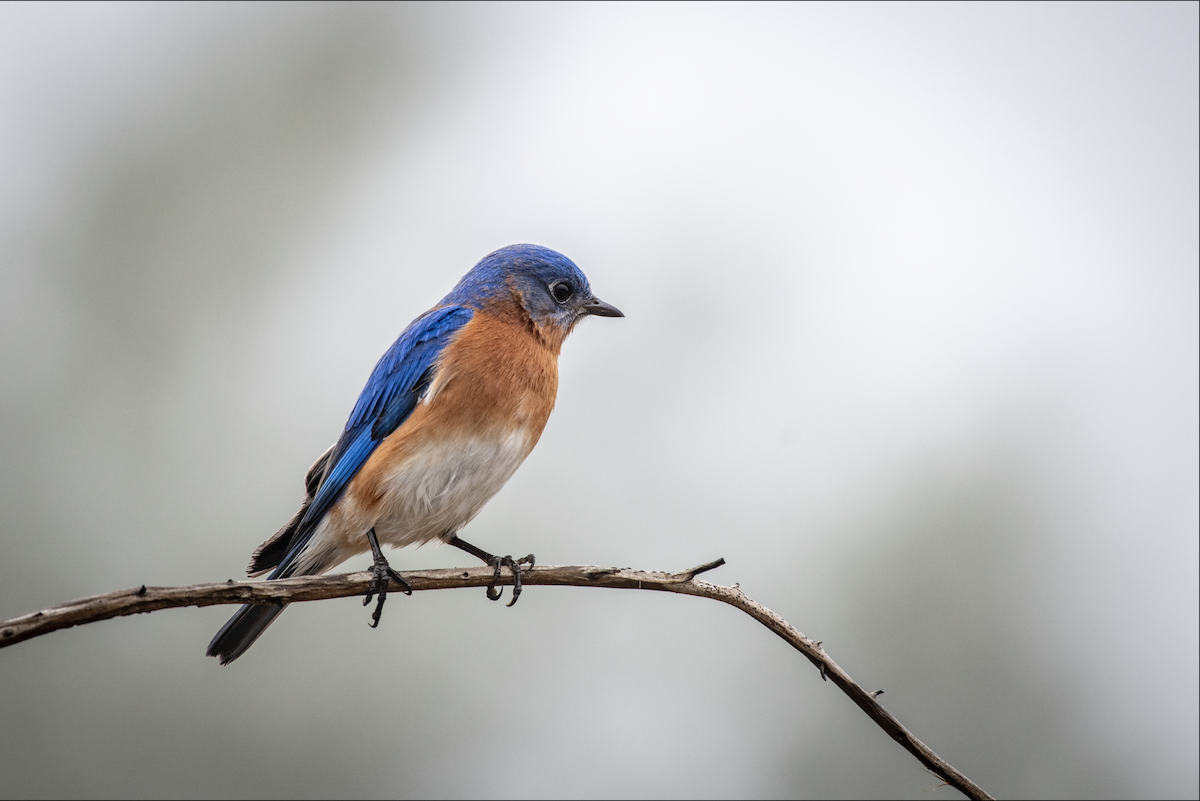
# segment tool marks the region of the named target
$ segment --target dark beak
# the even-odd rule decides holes
[[[615,307],[594,297],[589,302],[583,306],[583,311],[589,315],[607,317],[624,317],[623,313]]]

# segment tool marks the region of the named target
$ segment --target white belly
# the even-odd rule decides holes
[[[413,453],[383,477],[381,501],[369,509],[363,508],[349,495],[343,495],[319,525],[303,554],[297,561],[298,573],[318,573],[369,549],[366,534],[373,527],[380,542],[395,547],[426,543],[438,538],[448,539],[473,519],[511,477],[533,448],[525,431],[519,429],[502,439],[456,439],[427,446]]]
[[[469,440],[443,443],[428,447],[410,457],[384,479],[385,494],[374,525],[379,541],[396,547],[427,542],[439,537],[448,538],[472,520],[512,476],[532,449],[525,431],[518,430],[500,440]]]

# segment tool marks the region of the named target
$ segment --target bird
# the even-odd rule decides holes
[[[502,590],[495,590],[502,566],[513,572],[513,605],[519,596],[521,566],[533,567],[534,557],[498,557],[458,538],[458,533],[508,481],[536,445],[556,402],[558,359],[564,340],[584,317],[625,317],[618,308],[596,298],[583,272],[567,257],[542,245],[516,244],[496,250],[479,261],[440,302],[411,322],[375,365],[337,441],[312,464],[305,476],[305,498],[299,511],[275,534],[254,551],[246,573],[271,580],[323,573],[349,558],[371,551],[373,576],[363,606],[378,596],[370,626],[377,627],[391,579],[410,595],[411,587],[383,556],[381,544],[398,548],[437,540],[463,550],[495,568],[487,598],[498,601]],[[205,652],[225,665],[241,657],[287,606],[250,604],[242,606],[216,634]]]

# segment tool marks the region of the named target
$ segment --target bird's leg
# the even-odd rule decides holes
[[[502,595],[502,589],[497,588],[502,565],[510,568],[514,576],[513,596],[507,606],[511,607],[518,599],[522,591],[521,578],[521,565],[524,564],[531,568],[535,565],[535,558],[533,553],[515,561],[512,556],[497,557],[461,539],[456,534],[452,536],[448,543],[480,559],[494,568],[493,582],[486,589],[486,593],[489,600],[499,600]]]
[[[412,594],[411,584],[389,565],[380,548],[374,528],[366,533],[374,559],[373,572],[373,577],[362,605],[367,606],[374,596],[378,594],[377,604],[372,616],[372,621],[370,625],[373,629],[378,626],[386,597],[390,578],[394,579],[400,583],[406,596]]]

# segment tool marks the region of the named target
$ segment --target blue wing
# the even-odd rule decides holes
[[[413,321],[377,363],[328,459],[325,477],[298,525],[284,557],[269,578],[291,575],[289,569],[310,538],[323,517],[382,440],[398,428],[409,416],[432,379],[436,360],[455,334],[473,318],[474,310],[460,306],[446,306],[429,312]]]

